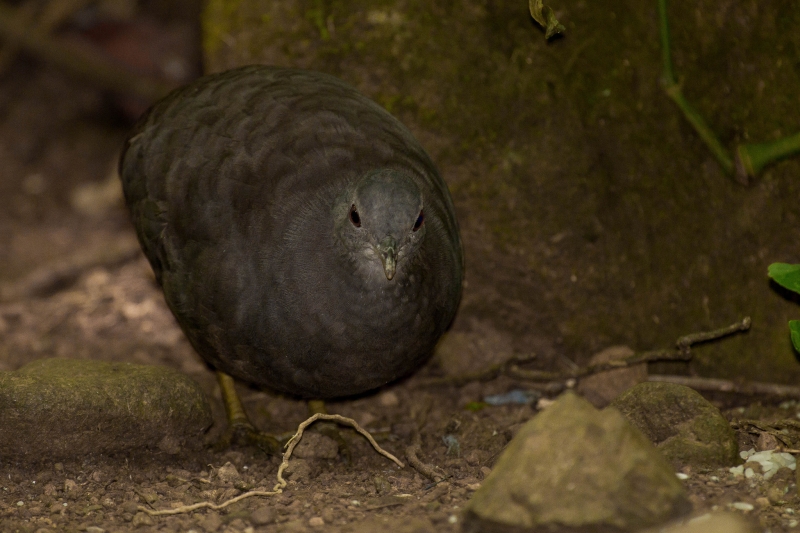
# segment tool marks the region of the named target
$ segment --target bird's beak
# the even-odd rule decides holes
[[[388,235],[378,244],[377,248],[384,268],[384,270],[387,280],[392,280],[396,271],[397,245],[396,241],[392,236]]]

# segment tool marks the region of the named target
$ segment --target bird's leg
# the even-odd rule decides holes
[[[214,447],[219,450],[227,448],[232,444],[243,445],[252,445],[269,454],[278,454],[281,449],[280,443],[273,436],[263,433],[256,429],[248,417],[236,391],[233,378],[225,373],[217,371],[217,377],[228,422],[228,427]]]
[[[339,429],[338,425],[332,422],[318,421],[314,426],[316,432],[333,439],[337,443],[339,450],[347,464],[351,464],[351,454],[349,446],[347,442],[343,437]],[[324,401],[320,400],[309,400],[307,404],[309,416],[317,414],[328,414]]]

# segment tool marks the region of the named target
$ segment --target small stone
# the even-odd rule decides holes
[[[399,405],[399,398],[394,391],[386,391],[381,394],[378,398],[380,405],[388,408],[395,407]]]
[[[320,517],[316,516],[309,519],[309,525],[312,527],[323,527],[325,524],[324,520]]]
[[[647,369],[646,362],[634,365],[601,372],[581,379],[576,390],[596,407],[601,408],[606,406],[622,393],[638,384],[647,380]],[[621,360],[634,355],[634,351],[627,346],[612,346],[601,351],[592,356],[588,364],[592,365],[606,363],[616,360]]]
[[[305,432],[301,440],[295,448],[293,453],[293,457],[308,459],[335,459],[338,455],[338,445],[336,441],[331,438],[316,432]]]
[[[210,512],[203,518],[197,524],[202,528],[208,533],[216,532],[222,525],[222,520],[219,514],[215,512]]]
[[[391,486],[388,480],[383,476],[378,475],[373,478],[373,482],[377,493],[380,494],[385,494],[391,492]]]
[[[133,527],[139,527],[150,526],[154,525],[154,521],[151,516],[143,512],[137,512],[134,516],[132,522]]]
[[[218,480],[224,483],[230,483],[232,484],[241,481],[241,477],[236,467],[232,463],[228,462],[221,467],[217,470],[216,474]]]
[[[262,506],[255,510],[250,514],[250,520],[253,524],[258,526],[271,524],[275,522],[276,518],[276,513],[273,507],[267,506]]]
[[[89,526],[85,529],[86,533],[105,533],[105,529],[95,526]]]
[[[731,504],[731,507],[738,510],[746,512],[752,511],[754,509],[754,505],[746,502],[735,502]]]
[[[771,450],[778,448],[780,444],[778,440],[775,436],[770,433],[762,432],[759,437],[756,443],[756,450],[760,451]]]
[[[312,470],[311,466],[307,460],[292,457],[289,462],[289,464],[284,471],[284,477],[287,479],[291,479],[295,481],[303,480],[307,480],[311,478]]]
[[[134,514],[138,511],[138,503],[134,501],[130,500],[123,503],[120,507],[123,512]]]

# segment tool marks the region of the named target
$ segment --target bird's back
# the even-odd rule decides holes
[[[304,396],[327,397],[363,392],[409,372],[429,353],[433,343],[452,319],[460,294],[462,261],[460,241],[449,193],[427,155],[404,126],[373,102],[334,77],[307,71],[251,66],[203,78],[160,101],[138,125],[127,146],[120,165],[124,191],[141,244],[163,288],[167,302],[196,349],[210,364],[239,378]],[[333,235],[332,205],[362,175],[376,169],[397,169],[410,177],[422,191],[429,230],[417,274],[380,289],[364,286],[351,272]]]

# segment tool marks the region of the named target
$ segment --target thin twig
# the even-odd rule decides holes
[[[751,323],[750,317],[744,317],[743,319],[735,323],[725,327],[710,331],[690,334],[679,338],[676,342],[677,348],[680,350],[688,349],[691,345],[724,337],[732,334],[749,330]]]
[[[543,385],[533,386],[541,391],[543,387],[550,392],[558,392],[564,388],[564,382],[615,369],[628,367],[644,363],[663,361],[689,361],[693,358],[689,348],[694,344],[749,330],[752,323],[749,316],[731,325],[711,331],[693,333],[681,337],[675,342],[679,349],[655,350],[635,353],[629,357],[575,368],[565,371],[554,371],[532,370],[520,368],[518,364],[531,359],[521,359],[513,357],[501,363],[493,365],[480,372],[458,376],[428,379],[419,383],[419,387],[450,385],[459,386],[474,381],[485,381],[504,375],[518,380],[542,383],[547,382]]]
[[[416,431],[412,444],[405,449],[406,457],[409,463],[416,471],[435,482],[439,482],[446,479],[446,475],[436,471],[436,467],[432,465],[423,462],[419,459],[418,454],[421,453],[421,439],[419,433]]]
[[[519,369],[515,364],[510,367],[507,374],[511,377],[524,380],[539,381],[560,381],[579,378],[615,369],[624,368],[647,362],[664,361],[687,361],[691,359],[691,354],[675,350],[654,350],[656,351],[638,352],[626,358],[590,365],[565,372],[557,372]]]
[[[657,382],[668,382],[683,385],[701,391],[725,392],[752,395],[761,394],[792,398],[800,398],[800,387],[772,383],[756,382],[738,382],[715,378],[706,378],[690,376],[666,375],[650,375],[647,380]]]

